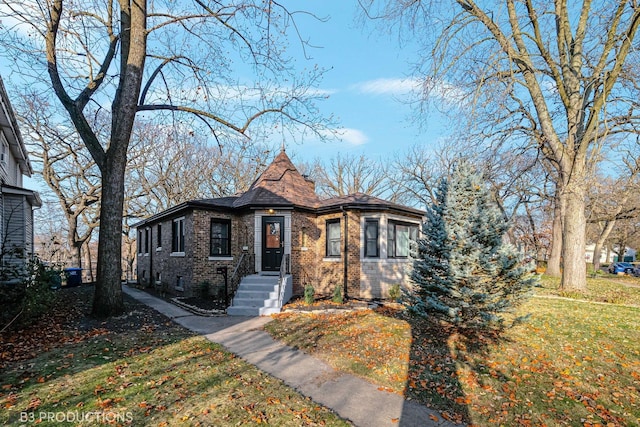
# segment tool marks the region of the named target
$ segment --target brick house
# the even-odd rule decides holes
[[[279,273],[283,257],[288,260],[294,294],[302,294],[305,284],[312,284],[318,294],[331,294],[335,286],[347,285],[348,296],[365,299],[386,297],[390,286],[404,283],[409,259],[409,242],[416,239],[424,212],[360,193],[323,200],[316,195],[314,183],[298,172],[283,149],[270,165],[245,193],[238,196],[187,201],[136,224],[138,240],[137,271],[139,284],[161,286],[169,293],[191,296],[199,283],[207,283],[214,287],[223,286],[224,278],[219,272],[221,267],[227,267],[228,276],[252,274],[269,275]]]

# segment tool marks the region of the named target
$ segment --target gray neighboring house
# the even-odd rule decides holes
[[[15,280],[27,261],[34,251],[34,232],[33,209],[41,207],[42,202],[38,193],[23,187],[23,176],[30,177],[33,172],[21,134],[3,82],[0,77],[0,281],[8,281]]]

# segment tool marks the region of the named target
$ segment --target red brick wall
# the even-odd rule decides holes
[[[293,278],[294,294],[301,295],[304,290],[304,286],[308,283],[313,284],[317,278],[316,266],[320,255],[316,244],[320,237],[320,231],[318,227],[316,215],[296,211],[292,211],[291,220],[291,271]]]
[[[344,287],[344,245],[345,241],[344,228],[344,218],[342,212],[317,216],[311,228],[311,232],[308,237],[308,250],[305,254],[292,256],[292,260],[299,259],[301,264],[300,271],[305,273],[301,275],[302,282],[307,278],[314,287],[317,294],[331,295],[336,286]],[[360,297],[360,224],[358,212],[348,211],[348,274],[347,278],[348,288],[348,296],[355,297]],[[341,233],[341,257],[335,259],[326,257],[326,220],[340,219]],[[295,293],[302,293],[304,283],[300,283],[297,287],[293,286]]]
[[[168,285],[168,290],[175,293],[176,279],[179,275],[183,277],[185,289],[184,294],[190,296],[193,286],[207,280],[213,287],[224,284],[223,276],[216,274],[217,267],[226,266],[231,275],[245,246],[248,254],[254,254],[255,222],[254,211],[240,215],[200,210],[185,214],[185,257],[171,257],[171,228],[172,220],[163,221],[163,238],[162,251],[156,253],[156,224],[152,228],[152,239],[150,249],[153,253],[148,256],[138,256],[138,274],[140,279],[145,270],[148,283],[150,274],[162,273],[162,281]],[[312,284],[318,294],[330,296],[336,286],[343,287],[344,269],[344,218],[342,212],[321,215],[293,210],[291,217],[291,270],[294,280],[294,294],[302,295],[306,283]],[[361,271],[360,253],[361,237],[361,213],[357,211],[347,211],[348,223],[348,295],[352,297],[368,298],[385,294],[386,288],[375,278],[384,272]],[[210,220],[215,217],[231,219],[233,260],[209,260]],[[326,258],[326,221],[332,219],[340,219],[341,229],[341,256],[337,260]],[[389,268],[383,263],[377,263],[370,268]],[[361,289],[361,272],[370,283],[363,283]],[[148,264],[153,259],[153,268]]]
[[[184,294],[175,290],[178,276],[182,277],[186,292],[188,283],[192,282],[192,265],[193,247],[189,242],[189,236],[193,229],[193,216],[189,211],[166,220],[162,221],[161,250],[157,249],[157,222],[151,225],[151,236],[148,256],[138,254],[138,281],[145,286],[156,286],[156,280],[160,273],[160,282],[157,286],[172,294]],[[185,217],[184,229],[185,235],[185,256],[171,256],[172,246],[172,229],[173,219]]]
[[[152,225],[152,243],[149,256],[138,256],[138,263],[139,281],[142,285],[151,286],[155,280],[150,280],[150,273],[155,277],[160,273],[162,287],[171,294],[192,296],[194,286],[208,281],[210,290],[224,286],[224,276],[216,273],[218,267],[227,267],[229,279],[239,259],[244,247],[247,247],[247,252],[252,254],[254,245],[253,224],[253,213],[239,216],[221,212],[202,210],[196,210],[179,215],[174,218],[185,216],[185,256],[171,256],[172,230],[173,218],[162,221],[162,251],[156,251],[156,236],[157,224]],[[231,219],[231,243],[232,259],[209,259],[210,249],[210,224],[211,218]],[[184,291],[176,291],[177,276],[182,276]],[[146,280],[142,279],[142,271],[146,272]]]

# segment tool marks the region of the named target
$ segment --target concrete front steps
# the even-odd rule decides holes
[[[244,277],[240,283],[232,302],[231,306],[226,309],[229,316],[255,316],[268,315],[281,312],[281,307],[278,301],[278,282],[279,276],[275,275],[260,275],[257,274]]]

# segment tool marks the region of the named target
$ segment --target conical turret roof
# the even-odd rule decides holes
[[[320,201],[315,191],[313,183],[302,176],[293,164],[283,149],[274,160],[260,176],[254,182],[247,191],[234,202],[233,207],[239,208],[249,206],[291,206],[313,208],[319,206]]]

